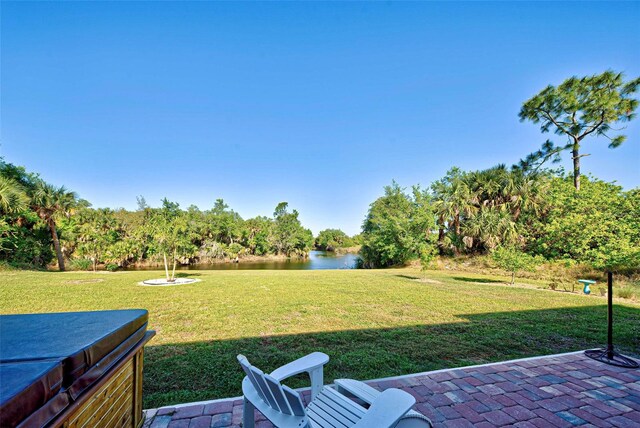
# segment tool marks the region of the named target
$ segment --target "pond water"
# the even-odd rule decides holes
[[[268,269],[301,270],[343,269],[354,269],[359,256],[355,254],[343,254],[337,255],[333,252],[319,251],[310,251],[309,258],[305,260],[299,259],[256,262],[225,263],[211,264],[201,264],[182,266],[177,266],[175,270],[245,270]],[[138,267],[128,268],[125,270],[162,270],[162,266],[154,267]]]

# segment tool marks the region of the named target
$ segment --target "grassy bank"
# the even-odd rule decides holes
[[[171,287],[140,287],[137,281],[162,276],[162,272],[72,273],[9,271],[0,275],[0,312],[6,313],[68,311],[146,307],[150,313],[150,327],[159,333],[147,349],[145,376],[145,407],[239,395],[242,374],[235,359],[236,354],[243,353],[266,371],[316,349],[332,356],[326,372],[327,382],[339,376],[363,379],[397,375],[427,370],[588,348],[602,345],[606,339],[606,300],[600,297],[549,291],[525,286],[513,287],[504,285],[501,277],[464,273],[435,271],[425,274],[413,269],[368,271],[201,271],[182,274],[201,279],[200,283]],[[616,300],[616,344],[627,353],[640,354],[640,304],[626,300]]]

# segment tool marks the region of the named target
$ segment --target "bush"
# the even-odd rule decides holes
[[[435,218],[433,214],[428,195],[417,187],[413,189],[413,194],[409,195],[394,181],[391,186],[385,187],[385,195],[379,198],[371,204],[363,226],[363,242],[360,254],[363,259],[363,265],[372,268],[380,267],[401,266],[412,260],[420,258],[421,252],[429,246],[435,247],[435,240],[430,231],[435,229]]]
[[[82,271],[91,270],[93,265],[91,260],[84,258],[80,258],[78,259],[72,259],[69,263],[69,268],[72,270],[77,270]]]
[[[228,245],[225,251],[225,254],[230,258],[236,258],[243,252],[244,248],[243,246],[237,243],[233,243],[229,245]]]
[[[8,271],[17,270],[17,268],[9,263],[3,260],[0,260],[0,272],[4,271]]]
[[[630,287],[621,287],[617,289],[617,293],[616,293],[618,297],[626,299],[632,299],[634,296],[634,290]]]
[[[612,269],[617,272],[630,274],[638,271],[640,264],[640,196],[638,188],[625,192],[621,186],[592,178],[583,177],[580,192],[576,192],[571,177],[553,179],[552,184],[547,196],[548,210],[535,218],[527,229],[527,249],[548,259],[567,259],[602,270]]]
[[[315,241],[315,247],[320,250],[327,251],[334,251],[339,248],[345,248],[355,246],[354,241],[340,229],[326,229],[321,231]]]
[[[106,270],[111,271],[109,272],[114,272],[118,270],[119,269],[119,265],[113,263],[109,263],[105,265]]]
[[[515,284],[515,274],[520,271],[526,270],[527,271],[533,271],[540,262],[538,259],[513,247],[498,247],[493,251],[492,256],[493,259],[499,267],[511,273],[511,284]]]

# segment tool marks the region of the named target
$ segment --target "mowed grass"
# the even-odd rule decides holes
[[[188,274],[202,282],[171,287],[143,287],[136,284],[141,280],[162,277],[162,272],[70,273],[13,271],[0,273],[0,312],[8,313],[57,312],[133,308],[147,308],[150,314],[150,328],[158,332],[146,349],[144,392],[145,408],[239,395],[242,374],[235,357],[240,352],[266,371],[313,351],[323,351],[332,357],[325,371],[326,382],[338,377],[367,379],[413,373],[429,370],[598,347],[606,343],[606,299],[599,297],[502,285],[503,278],[437,271],[424,274],[416,270],[399,269],[395,270],[311,271],[199,271]],[[640,304],[615,300],[615,343],[625,353],[640,355]],[[288,384],[294,387],[304,386],[303,379],[295,379]]]

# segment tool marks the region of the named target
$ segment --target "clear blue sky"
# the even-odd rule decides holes
[[[550,83],[557,84],[569,76],[591,74],[611,68],[633,77],[640,75],[640,2],[560,3],[181,3],[67,2],[61,3],[1,2],[1,157],[40,173],[47,181],[73,189],[96,206],[135,208],[137,194],[156,206],[164,195],[186,207],[193,203],[206,210],[220,197],[243,216],[270,215],[278,202],[287,201],[300,212],[303,223],[314,231],[336,226],[350,233],[358,232],[369,205],[394,178],[403,186],[432,183],[454,164],[465,169],[482,169],[501,162],[510,165],[539,146],[546,139],[534,124],[518,122],[520,104]],[[630,188],[640,185],[640,119],[627,127],[628,142],[616,150],[606,149],[606,141],[586,141],[583,171]]]

